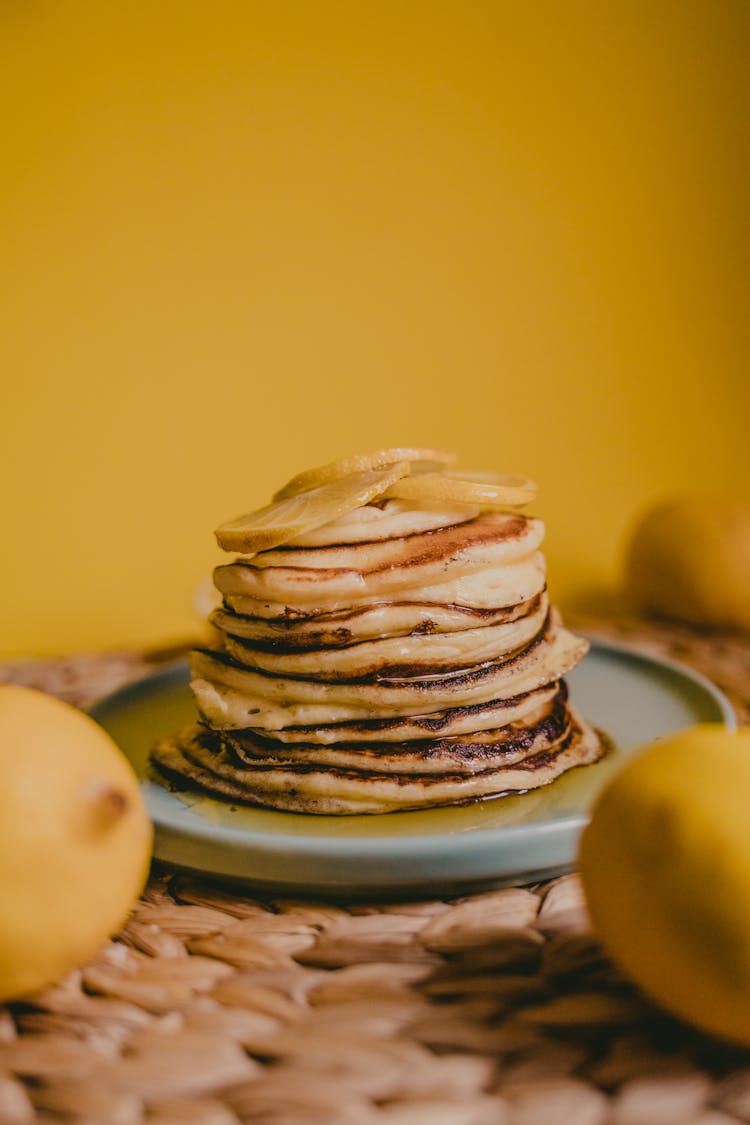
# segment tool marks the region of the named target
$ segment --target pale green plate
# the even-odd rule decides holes
[[[641,744],[699,722],[718,722],[734,727],[731,705],[709,681],[675,662],[647,657],[622,646],[593,640],[590,654],[568,678],[573,700],[581,712],[612,739],[615,750],[599,764],[575,769],[543,789],[457,808],[374,816],[322,817],[239,807],[191,793],[171,793],[148,769],[148,751],[156,738],[196,719],[185,663],[172,665],[101,700],[90,712],[119,743],[140,776],[147,805],[156,827],[155,856],[176,865],[285,892],[349,896],[444,894],[506,883],[530,882],[571,869],[588,807],[605,778]]]

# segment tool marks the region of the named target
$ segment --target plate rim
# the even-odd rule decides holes
[[[450,839],[452,853],[460,856],[496,839],[499,835],[511,845],[531,835],[537,840],[548,835],[577,834],[589,820],[589,813],[581,812],[532,824],[517,824],[442,833],[391,834],[384,836],[320,836],[296,834],[282,831],[270,833],[260,830],[212,824],[197,817],[187,826],[164,821],[148,809],[156,828],[166,830],[172,838],[207,841],[271,856],[297,854],[302,840],[308,857],[326,860],[340,856],[343,845],[352,859],[396,859],[407,846],[411,857],[422,860],[433,853],[439,841]],[[736,715],[727,697],[708,677],[676,659],[646,652],[626,642],[603,639],[584,630],[575,630],[590,642],[593,650],[664,668],[691,682],[713,700],[728,730],[737,729]],[[185,658],[180,657],[98,699],[86,711],[96,721],[110,706],[130,703],[151,686],[183,676],[189,669]],[[138,777],[142,788],[155,784],[142,776]]]
[[[575,634],[586,638],[593,647],[664,667],[692,681],[714,699],[723,717],[725,726],[732,731],[737,731],[738,722],[735,710],[726,695],[709,677],[676,658],[657,653],[653,653],[627,642],[608,638],[602,638],[584,629],[574,629]]]

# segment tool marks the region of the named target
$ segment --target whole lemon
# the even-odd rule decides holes
[[[580,869],[594,927],[613,959],[643,990],[666,1009],[704,1029],[750,1047],[750,728],[735,734],[720,725],[701,725],[646,748],[614,775],[599,796],[581,840]]]
[[[34,690],[5,684],[0,691],[0,999],[15,998],[50,983],[89,958],[120,925],[146,880],[153,833],[133,770],[115,744],[95,722],[71,706]]]
[[[625,583],[627,593],[640,609],[684,622],[706,626],[750,629],[750,505],[726,500],[687,497],[670,500],[649,510],[635,526],[626,554]]]

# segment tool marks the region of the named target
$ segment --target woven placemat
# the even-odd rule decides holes
[[[266,1123],[276,1125],[710,1125],[750,1122],[750,1055],[692,1030],[654,1009],[612,967],[591,935],[576,875],[539,886],[505,889],[455,900],[373,905],[354,905],[257,898],[158,867],[125,928],[88,966],[25,1002],[0,1009],[0,1123],[73,1122],[90,1125]],[[624,619],[616,621],[579,620],[589,631],[629,640],[696,666],[724,689],[743,721],[750,720],[750,642]],[[61,661],[34,661],[0,667],[0,679],[28,683],[83,705],[159,664],[169,653],[83,656]]]

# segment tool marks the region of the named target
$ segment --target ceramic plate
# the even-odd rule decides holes
[[[599,764],[574,769],[543,789],[457,808],[366,816],[322,817],[235,806],[193,793],[169,791],[149,769],[148,752],[156,738],[196,719],[186,663],[172,665],[111,695],[94,706],[91,713],[113,736],[137,770],[156,830],[155,857],[172,864],[277,891],[335,896],[445,894],[510,883],[530,882],[569,870],[574,861],[578,836],[587,819],[587,808],[606,777],[643,743],[699,722],[713,721],[735,726],[730,704],[709,681],[677,663],[645,656],[623,646],[593,640],[589,656],[567,677],[573,701],[582,713],[610,737],[615,749]]]

